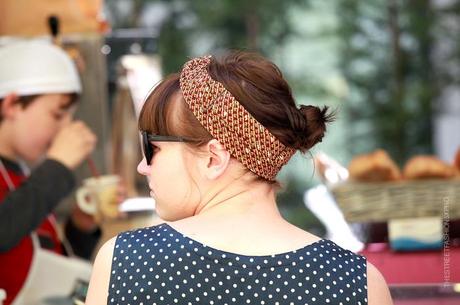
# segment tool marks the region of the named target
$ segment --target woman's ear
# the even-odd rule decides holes
[[[228,167],[231,158],[230,154],[221,143],[217,139],[213,139],[206,144],[206,151],[207,155],[206,158],[206,162],[205,175],[207,179],[213,180],[221,176],[225,171]]]
[[[4,118],[12,118],[15,114],[20,105],[17,103],[18,99],[18,96],[14,93],[10,93],[4,97],[2,102],[0,105],[1,113],[1,117]]]

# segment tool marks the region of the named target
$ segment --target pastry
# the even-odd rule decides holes
[[[399,168],[384,150],[379,149],[369,154],[365,154],[357,156],[349,163],[349,170],[350,178],[354,180],[366,182],[391,181],[401,180],[401,174]]]
[[[409,180],[437,178],[442,178],[446,179],[454,177],[456,173],[454,167],[433,156],[423,155],[412,157],[407,163],[404,168],[403,173],[404,178]]]

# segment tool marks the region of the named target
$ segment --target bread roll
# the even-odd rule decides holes
[[[384,150],[379,149],[373,152],[373,153],[356,156],[349,164],[349,170],[350,178],[354,180],[366,182],[391,181],[401,180],[401,174],[399,168]]]
[[[446,179],[454,177],[456,173],[454,168],[448,164],[433,156],[420,155],[412,158],[407,162],[404,168],[403,173],[404,178],[410,180],[423,179],[438,178]]]

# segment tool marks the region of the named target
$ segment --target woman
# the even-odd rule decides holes
[[[297,150],[305,152],[321,140],[331,116],[327,114],[327,108],[320,109],[313,106],[296,106],[289,86],[276,66],[260,56],[236,51],[219,60],[209,56],[194,59],[186,63],[180,74],[173,74],[160,83],[147,98],[139,119],[139,127],[143,134],[145,157],[138,166],[139,173],[148,177],[151,196],[155,199],[157,214],[167,222],[160,225],[121,234],[104,245],[96,259],[86,304],[302,304],[392,304],[388,289],[381,274],[362,257],[294,226],[282,218],[276,205],[275,196],[278,185],[275,179],[277,173]]]

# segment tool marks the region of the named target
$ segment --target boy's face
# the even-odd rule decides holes
[[[20,105],[16,105],[21,108],[17,110],[15,122],[15,150],[19,157],[30,163],[35,163],[44,157],[54,138],[59,131],[63,126],[71,121],[73,114],[74,107],[69,108],[70,96],[66,94],[47,94],[41,95],[32,101],[31,104],[24,108]]]

